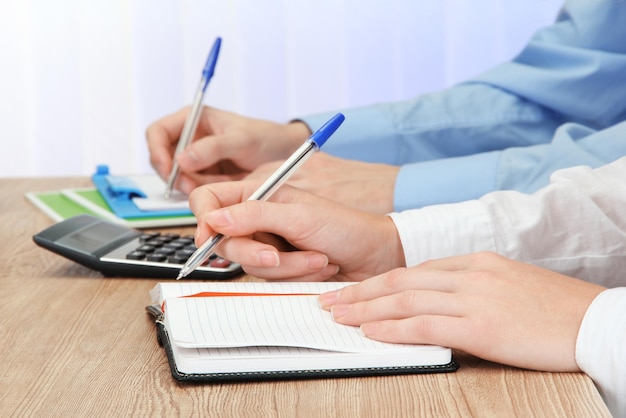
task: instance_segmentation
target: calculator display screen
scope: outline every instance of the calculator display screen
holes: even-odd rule
[[[128,228],[120,226],[104,223],[97,223],[76,231],[61,238],[57,242],[61,245],[87,253],[92,253],[118,239],[128,234]]]

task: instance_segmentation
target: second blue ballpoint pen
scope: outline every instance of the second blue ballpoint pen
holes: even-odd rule
[[[209,54],[202,72],[202,76],[189,114],[186,120],[175,151],[173,165],[166,187],[164,194],[165,199],[169,199],[176,180],[179,174],[180,169],[176,160],[176,156],[182,152],[188,145],[191,141],[196,131],[198,124],[202,108],[202,104],[207,87],[214,73],[221,45],[221,39],[219,36],[215,41]]]
[[[248,198],[248,200],[266,200],[306,161],[329,139],[343,122],[345,119],[344,114],[338,113],[328,121],[318,130],[314,133]],[[217,246],[227,237],[221,234],[217,234],[208,240],[195,251],[181,269],[177,278],[177,280],[182,278],[188,275],[209,259]]]

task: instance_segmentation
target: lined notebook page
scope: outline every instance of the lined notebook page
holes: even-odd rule
[[[338,324],[333,321],[330,313],[321,309],[318,304],[316,296],[246,296],[242,297],[204,297],[167,299],[165,313],[170,329],[172,338],[178,346],[189,348],[204,348],[262,346],[284,346],[313,348],[323,350],[347,352],[360,352],[393,349],[395,345],[379,342],[363,337],[358,328]]]
[[[329,313],[319,308],[316,296],[215,297],[211,298],[181,297],[206,292],[292,293],[320,293],[345,286],[351,283],[329,282],[210,282],[185,281],[160,283],[150,292],[153,303],[159,304],[166,300],[164,323],[168,333],[177,370],[183,373],[199,374],[206,373],[260,372],[365,368],[380,368],[443,365],[451,361],[451,349],[427,345],[401,345],[380,343],[363,337],[357,328],[335,324]],[[213,348],[222,343],[224,348]]]
[[[303,347],[322,350],[357,353],[383,350],[406,349],[407,345],[382,343],[364,337],[358,328],[335,323],[329,312],[321,309],[317,301],[317,296],[244,296],[240,297],[212,297],[170,298],[166,299],[165,314],[171,336],[177,346],[189,348],[247,347],[264,346]]]

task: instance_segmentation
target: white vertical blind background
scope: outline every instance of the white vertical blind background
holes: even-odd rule
[[[104,1],[86,0],[0,0],[0,173],[1,177],[76,175],[90,175],[98,164],[108,164],[115,174],[150,172],[144,132],[149,123],[190,103],[206,56],[216,36],[224,38],[219,63],[205,99],[207,104],[246,115],[282,122],[297,116],[384,101],[400,100],[455,84],[515,55],[537,28],[550,24],[561,6],[562,0],[262,0],[110,0]]]

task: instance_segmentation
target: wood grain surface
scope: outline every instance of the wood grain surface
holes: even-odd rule
[[[2,226],[0,288],[0,416],[171,416],[356,417],[478,416],[483,417],[519,416],[524,417],[597,417],[610,416],[591,380],[582,373],[546,373],[523,370],[487,362],[455,350],[455,356],[461,366],[457,372],[448,374],[263,382],[234,384],[180,384],[171,377],[164,351],[157,344],[153,322],[143,309],[149,302],[148,292],[158,280],[150,279],[106,278],[97,273],[38,247],[32,241],[32,235],[50,225],[51,221],[23,197],[23,193],[89,185],[87,178],[0,179],[0,214]],[[170,231],[193,233],[193,228],[178,228]]]

